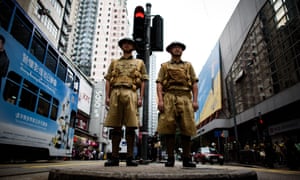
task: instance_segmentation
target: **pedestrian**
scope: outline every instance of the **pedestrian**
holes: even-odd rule
[[[275,153],[272,142],[271,137],[266,137],[265,140],[265,165],[270,168],[274,168],[274,160],[276,156],[275,157]]]
[[[2,78],[6,76],[7,74],[8,69],[9,65],[9,59],[4,48],[5,43],[5,39],[3,35],[0,35],[0,87],[1,89]]]
[[[159,136],[157,130],[152,138],[151,151],[151,158],[152,162],[155,162],[157,160],[160,147],[161,143],[160,145],[160,141]]]
[[[298,155],[297,149],[295,145],[294,137],[284,136],[284,139],[286,147],[286,153],[287,167],[292,170],[298,169],[297,168],[298,158],[297,153]]]
[[[117,60],[113,60],[110,65],[107,73],[105,77],[106,81],[106,85],[105,89],[106,93],[105,97],[106,105],[110,107],[104,125],[113,128],[111,135],[112,137],[112,156],[105,164],[105,166],[119,166],[119,146],[122,135],[122,126],[126,127],[127,156],[126,163],[127,166],[137,166],[138,164],[133,159],[133,154],[135,138],[135,129],[137,129],[139,125],[138,115],[138,107],[142,106],[144,91],[145,81],[148,80],[148,77],[145,65],[142,60],[133,58],[132,53],[135,49],[135,42],[129,38],[123,38],[117,43],[124,53],[121,58]]]
[[[181,144],[183,151],[182,157],[183,163],[183,167],[196,167],[196,164],[193,163],[190,156],[191,146],[191,136],[196,135],[196,128],[194,118],[194,113],[198,108],[198,85],[197,87],[198,78],[196,77],[194,69],[190,62],[183,61],[181,58],[182,54],[186,47],[182,42],[173,42],[165,48],[171,55],[171,60],[161,64],[157,80],[158,109],[160,113],[157,130],[160,135],[164,135],[166,139],[166,143],[168,158],[165,164],[166,167],[173,167],[175,162],[174,153],[176,128],[180,130]]]
[[[99,159],[98,158],[98,154],[96,150],[97,149],[93,149],[92,153],[94,161],[95,160]]]
[[[276,155],[275,161],[280,165],[282,164],[283,160],[282,150],[280,146],[278,141],[275,141],[274,146],[275,155]]]

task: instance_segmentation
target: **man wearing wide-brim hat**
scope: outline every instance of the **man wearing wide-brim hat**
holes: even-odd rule
[[[167,46],[166,51],[167,49],[167,52],[171,53],[172,48],[175,47],[179,47],[183,50],[181,51],[184,51],[186,47],[183,43],[176,41],[174,42],[173,42]]]
[[[197,167],[191,160],[190,154],[191,148],[191,136],[196,135],[196,127],[194,119],[194,113],[198,108],[198,87],[197,85],[198,79],[190,62],[184,61],[181,58],[182,54],[186,47],[183,43],[175,41],[168,45],[166,49],[171,55],[171,60],[162,64],[158,74],[158,77],[156,81],[157,85],[158,105],[158,109],[160,113],[159,117],[157,130],[159,134],[164,135],[166,139],[166,143],[168,158],[167,162],[165,164],[166,167],[173,167],[175,162],[174,152],[175,144],[175,139],[176,129],[179,129],[181,134],[181,142],[183,151],[182,158],[183,167]]]
[[[127,166],[135,166],[139,165],[133,160],[133,154],[135,135],[135,129],[139,128],[138,107],[142,106],[144,94],[144,84],[148,77],[143,60],[133,58],[132,53],[135,49],[135,42],[129,38],[123,38],[118,43],[119,47],[122,49],[123,53],[122,57],[116,60],[112,60],[112,61],[105,76],[106,81],[105,94],[105,103],[109,108],[106,119],[104,123],[105,126],[113,128],[111,132],[112,144],[112,157],[103,165],[108,166],[119,166],[119,146],[122,136],[122,126],[124,125],[126,129],[127,156],[126,163]],[[140,93],[136,93],[138,89]]]
[[[119,40],[118,44],[121,49],[124,49],[122,48],[123,44],[127,44],[125,43],[132,45],[132,50],[135,50],[136,48],[136,43],[134,42],[135,41],[130,38],[124,38],[120,40]]]

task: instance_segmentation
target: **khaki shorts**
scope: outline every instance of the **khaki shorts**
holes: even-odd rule
[[[129,88],[114,88],[111,93],[109,110],[105,121],[103,126],[112,127],[122,127],[120,126],[124,125],[127,127],[138,127],[139,121],[138,123],[138,118],[137,97],[137,93],[131,89]]]
[[[191,136],[197,135],[196,134],[196,127],[194,119],[194,110],[192,104],[191,94],[189,93],[177,95],[172,93],[166,93],[163,98],[164,98],[164,112],[160,113],[157,130],[159,134],[175,134],[178,127],[182,135]]]

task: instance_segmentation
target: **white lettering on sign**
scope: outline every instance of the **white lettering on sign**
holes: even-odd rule
[[[18,112],[18,113],[15,114],[16,121],[23,124],[34,127],[46,130],[48,125],[47,122],[41,120],[37,118],[33,117],[29,115]]]
[[[94,106],[93,104],[94,108],[94,115],[95,117],[99,117],[100,115],[101,102],[102,98],[102,92],[100,91],[95,91],[94,102]]]
[[[37,62],[30,58],[27,54],[23,53],[22,63],[21,64],[20,69],[28,76],[32,78],[37,82],[48,88],[48,90],[54,93],[56,92],[54,88],[56,88],[57,84],[57,81],[54,75],[53,75],[45,69],[43,65],[41,65]]]
[[[274,135],[280,133],[293,130],[295,129],[299,129],[300,127],[300,119],[293,119],[295,120],[291,120],[283,123],[273,125],[268,128],[269,133],[270,135]]]

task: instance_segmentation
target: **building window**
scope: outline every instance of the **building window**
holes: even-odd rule
[[[259,16],[255,19],[245,40],[231,68],[229,77],[233,79],[239,77],[239,81],[235,83],[234,89],[231,90],[235,92],[235,98],[237,113],[242,112],[254,105],[300,82],[300,76],[298,75],[300,70],[300,64],[296,63],[300,56],[299,45],[299,39],[300,29],[298,25],[300,24],[299,15],[298,13],[291,13],[295,11],[295,7],[288,1],[276,0],[278,1],[266,1],[266,3],[259,13]],[[239,76],[241,71],[243,76]]]

